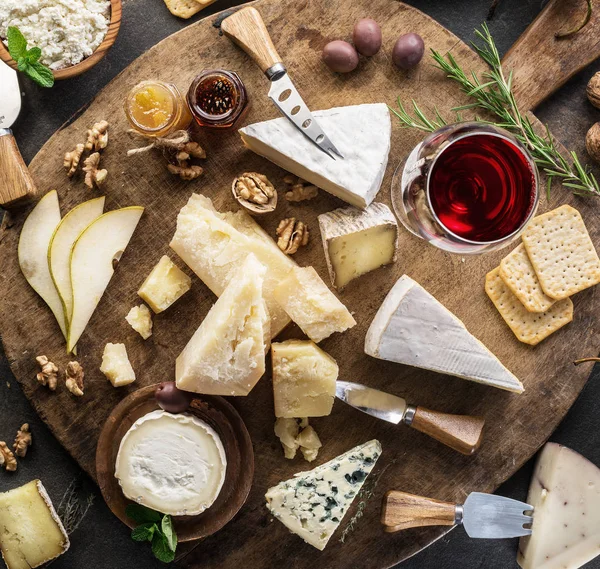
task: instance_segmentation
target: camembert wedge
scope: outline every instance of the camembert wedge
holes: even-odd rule
[[[389,292],[368,330],[365,342],[365,352],[370,356],[447,374],[506,390],[520,393],[524,390],[520,381],[478,340],[468,331],[463,323],[422,287],[408,276],[404,274]]]
[[[269,489],[266,494],[267,506],[271,513],[291,531],[319,550],[323,550],[332,536],[339,526],[367,477],[371,472],[382,451],[381,444],[376,440],[372,440],[349,451],[310,471],[297,473],[294,477]]]

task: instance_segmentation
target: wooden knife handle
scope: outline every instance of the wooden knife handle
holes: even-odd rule
[[[473,416],[448,414],[430,410],[423,407],[417,407],[413,418],[409,425],[413,428],[429,436],[455,450],[466,455],[471,455],[478,449],[482,441],[485,420],[481,417]]]
[[[264,73],[274,65],[282,62],[273,44],[269,33],[259,12],[253,7],[247,7],[233,13],[233,14],[222,21],[221,28],[225,35],[242,48],[259,66]]]
[[[399,491],[392,490],[386,493],[383,500],[381,520],[386,532],[394,532],[410,528],[428,526],[455,526],[456,512],[456,504],[444,502]]]
[[[35,194],[35,184],[20,153],[15,139],[12,133],[9,129],[0,129],[0,206],[5,207],[9,207],[21,201],[27,197]]]

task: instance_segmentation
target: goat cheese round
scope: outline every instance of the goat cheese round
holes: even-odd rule
[[[201,513],[214,503],[224,483],[227,463],[224,448],[218,435],[207,423],[189,414],[170,414],[160,409],[147,414],[136,421],[122,439],[116,461],[115,475],[126,497],[138,503],[165,514],[178,515],[195,515]]]
[[[52,69],[57,70],[77,64],[93,53],[103,40],[107,32],[110,19],[110,0],[1,0],[0,5],[0,36],[6,44],[8,26],[17,26],[27,41],[29,49],[35,46],[40,48],[42,52],[40,62]]]

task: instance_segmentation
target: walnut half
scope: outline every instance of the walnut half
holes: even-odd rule
[[[301,221],[297,221],[294,217],[281,220],[277,228],[276,233],[278,237],[277,245],[286,255],[291,255],[297,252],[299,248],[308,244],[309,238],[309,232],[308,227]]]
[[[232,192],[234,197],[240,205],[254,215],[260,215],[274,211],[277,205],[277,192],[273,185],[265,175],[255,172],[247,172],[235,178],[232,184]]]

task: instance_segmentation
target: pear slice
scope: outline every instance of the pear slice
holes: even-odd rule
[[[85,228],[103,213],[105,197],[103,196],[80,204],[67,213],[56,228],[50,242],[48,250],[48,263],[52,279],[62,302],[66,322],[69,323],[72,315],[72,308],[73,304],[70,271],[70,262],[71,250],[74,243]]]
[[[62,303],[59,295],[51,276],[48,263],[48,248],[53,234],[61,219],[57,192],[53,190],[43,196],[25,220],[19,239],[18,250],[18,259],[21,270],[26,279],[31,286],[49,306],[55,317],[65,338],[67,337],[67,326]]]
[[[114,272],[115,262],[120,259],[130,240],[144,210],[143,207],[134,206],[108,212],[96,219],[83,230],[73,245],[70,258],[70,269],[72,288],[73,310],[68,332],[67,347],[68,351],[72,351],[86,327],[107,287]]]

